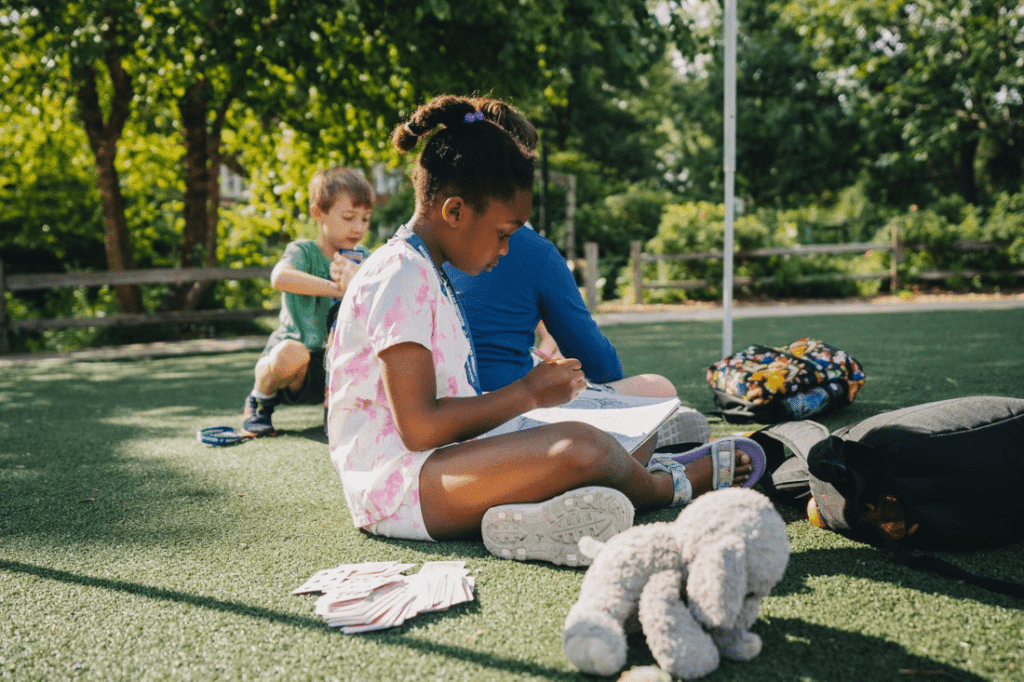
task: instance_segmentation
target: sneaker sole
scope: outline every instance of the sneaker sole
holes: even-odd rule
[[[578,541],[586,535],[603,541],[633,526],[634,508],[628,498],[620,491],[603,487],[586,487],[566,492],[545,502],[502,505],[489,509],[483,517],[481,529],[484,545],[494,556],[522,561],[535,560],[570,566],[589,566],[592,559],[579,552]]]
[[[240,435],[246,438],[253,438],[272,437],[278,435],[278,431],[275,429],[259,432],[255,432],[247,430],[244,427],[238,431]]]
[[[708,442],[710,438],[710,426],[705,416],[698,411],[681,408],[667,419],[657,431],[657,440],[656,447],[665,447],[685,443],[696,443],[703,444]]]

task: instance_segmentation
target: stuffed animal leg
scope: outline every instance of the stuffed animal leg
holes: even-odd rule
[[[674,677],[689,680],[709,674],[719,667],[720,655],[712,636],[705,632],[694,618],[688,606],[681,596],[684,574],[678,570],[666,570],[652,575],[641,593],[639,605],[639,617],[650,650],[659,667]]]
[[[707,497],[718,505],[703,510],[712,514],[701,519],[694,515],[691,521],[702,522],[706,529],[713,524],[712,519],[725,519],[724,523],[737,525],[730,531],[720,527],[700,540],[687,543],[687,564],[689,571],[686,587],[687,599],[694,617],[713,637],[722,656],[736,661],[749,661],[758,655],[763,647],[760,637],[749,630],[758,617],[762,600],[781,579],[788,563],[789,545],[784,523],[767,498],[759,493],[748,491],[718,491]]]
[[[732,660],[748,661],[757,656],[762,646],[760,637],[747,631],[758,616],[760,598],[748,593],[748,562],[746,538],[736,536],[726,536],[715,541],[705,544],[692,560],[689,567],[690,573],[686,588],[690,609],[697,620],[707,628],[718,645],[722,655]]]
[[[711,637],[715,642],[722,656],[731,660],[742,661],[749,661],[756,657],[762,649],[762,640],[757,634],[750,632],[744,628],[717,628],[710,631]]]
[[[583,580],[580,597],[567,616],[563,636],[563,650],[570,661],[585,673],[607,676],[615,674],[625,666],[627,647],[625,625],[636,613],[640,594],[650,572],[679,564],[679,550],[670,523],[664,522],[631,528],[611,538],[603,545],[592,538],[583,538],[580,542],[581,551],[594,559]]]

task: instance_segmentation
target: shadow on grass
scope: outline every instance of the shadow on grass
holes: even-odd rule
[[[15,367],[0,383],[0,536],[11,537],[19,535],[84,540],[117,538],[136,543],[167,541],[164,520],[171,520],[183,532],[188,532],[175,517],[181,505],[218,498],[231,499],[233,494],[200,469],[181,465],[177,456],[193,445],[195,430],[182,427],[215,414],[229,399],[238,414],[251,376],[251,354],[217,357],[217,371],[211,371],[210,357],[104,363],[54,363]],[[195,528],[192,533],[213,529]]]
[[[879,638],[786,618],[774,618],[759,622],[754,628],[764,640],[764,653],[753,661],[744,663],[724,661],[714,680],[830,680],[842,678],[872,680],[901,679],[906,675],[927,675],[928,679],[970,681],[984,679],[933,660],[911,654],[902,646]],[[191,606],[313,631],[330,630],[320,619],[278,611],[263,607],[125,581],[95,577],[8,560],[0,560],[0,570],[70,584]],[[592,679],[580,673],[569,674],[566,670],[506,657],[473,649],[409,636],[406,626],[360,636],[386,647],[407,649],[432,656],[439,656],[522,677],[553,680]],[[653,660],[640,634],[630,637],[630,654],[627,666],[653,665]],[[457,616],[468,608],[473,611],[476,603],[457,607],[453,613],[428,615],[415,621],[422,625],[426,620]],[[844,659],[857,662],[844,665]]]
[[[777,596],[810,593],[805,581],[812,577],[840,577],[887,583],[926,594],[946,596],[1014,610],[1024,610],[1024,602],[1009,596],[997,593],[938,574],[906,567],[900,564],[883,549],[864,545],[850,548],[834,548],[806,550],[792,555],[785,576],[772,592]],[[1020,559],[1021,549],[1019,545],[979,553],[956,555],[948,553],[925,552],[961,566],[971,572],[1005,580],[1022,581]]]
[[[321,631],[327,627],[320,619],[286,613],[239,602],[229,601],[131,582],[91,576],[14,561],[0,559],[0,570],[34,576],[43,579],[90,588],[100,589],[157,600],[188,605],[215,611],[264,620],[287,625]]]
[[[842,630],[793,618],[773,618],[757,622],[753,629],[762,638],[763,648],[760,656],[748,662],[723,660],[718,670],[707,678],[716,682],[756,680],[760,682],[801,680],[805,682],[830,682],[836,680],[868,680],[873,681],[926,679],[938,682],[982,682],[985,678],[927,657],[911,653],[902,645],[877,637]],[[642,633],[630,635],[627,667],[656,665],[646,646]]]
[[[927,657],[911,653],[902,645],[873,636],[841,630],[792,618],[774,618],[754,628],[763,639],[763,653],[750,664],[728,663],[723,666],[724,679],[746,679],[769,680],[835,680],[840,679],[880,681],[889,680],[927,679],[939,682],[957,682],[980,681],[985,678]]]
[[[140,583],[96,577],[14,561],[0,559],[0,571],[33,576],[42,579],[180,604],[320,632],[332,630],[322,620],[235,601],[230,601],[145,585]],[[464,647],[408,637],[407,626],[357,635],[388,647],[410,649],[425,654],[461,660],[471,664],[524,676],[554,680],[566,679],[566,671],[526,661],[513,659]],[[426,614],[416,619],[416,624],[421,625],[430,620],[437,620],[479,610],[476,602],[455,607],[451,612]]]

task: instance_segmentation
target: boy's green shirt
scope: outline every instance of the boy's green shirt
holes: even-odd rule
[[[321,349],[325,346],[328,334],[327,319],[330,308],[338,299],[331,297],[313,296],[282,292],[282,304],[279,319],[279,328],[271,335],[267,345],[267,350],[285,339],[299,340],[309,350]],[[297,270],[325,279],[331,279],[330,272],[331,261],[325,258],[316,242],[308,239],[300,239],[292,242],[287,246],[281,260]],[[358,244],[357,249],[364,252],[364,256],[370,252]]]

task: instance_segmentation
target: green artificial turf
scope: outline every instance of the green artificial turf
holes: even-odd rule
[[[0,680],[585,680],[561,653],[561,629],[585,571],[496,559],[474,542],[420,543],[374,538],[353,529],[321,429],[320,407],[281,408],[274,416],[283,436],[215,449],[195,442],[196,429],[221,424],[237,426],[257,353],[96,362],[46,361],[0,368]],[[788,522],[793,555],[785,579],[766,601],[755,629],[765,640],[764,652],[750,663],[725,662],[708,680],[1024,680],[1024,602],[900,566],[875,549],[811,527],[797,509],[780,508]],[[823,421],[833,428],[885,410],[939,399],[978,394],[1024,396],[1024,310],[741,319],[734,323],[734,346],[781,345],[806,335],[842,347],[863,363],[868,378],[855,404]],[[397,560],[415,563],[464,558],[476,579],[476,601],[438,613],[420,615],[395,630],[349,636],[324,626],[313,612],[314,596],[292,596],[291,590],[318,570],[346,562]],[[684,403],[705,411],[713,408],[703,371],[722,354],[719,321],[607,326],[629,373],[658,372],[674,380]],[[973,571],[1024,582],[1024,546],[942,556]],[[640,637],[632,639],[630,666],[653,663]],[[674,518],[674,511],[638,515],[638,523]],[[714,436],[743,428],[713,421]]]

